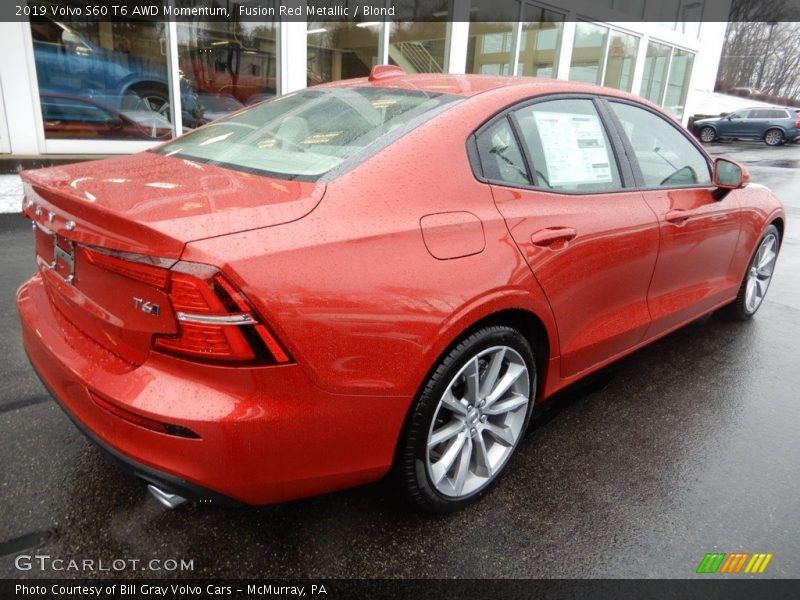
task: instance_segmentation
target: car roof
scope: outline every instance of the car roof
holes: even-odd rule
[[[791,110],[800,110],[800,109],[796,109],[788,106],[768,105],[766,106],[754,106],[744,107],[735,111],[736,113],[740,110],[756,110],[768,109]]]
[[[602,88],[596,85],[563,80],[532,77],[504,76],[469,74],[402,74],[372,79],[366,77],[332,82],[319,87],[366,87],[404,89],[453,94],[469,97],[490,91],[505,88],[535,86],[542,94],[553,93],[579,93],[596,94],[602,89],[604,94],[633,99],[641,103],[643,98],[612,88]]]

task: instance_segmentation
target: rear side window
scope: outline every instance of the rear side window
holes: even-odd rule
[[[604,127],[592,101],[588,99],[564,99],[541,102],[520,108],[512,114],[517,122],[531,163],[535,184],[540,188],[571,192],[591,192],[619,190],[622,186],[614,153]]]
[[[511,184],[531,184],[521,150],[507,118],[503,118],[487,129],[483,130],[477,137],[477,146],[484,177],[488,180]]]
[[[644,180],[645,187],[675,187],[711,184],[711,175],[709,165],[704,155],[673,125],[662,117],[642,108],[618,102],[610,102],[613,111],[621,123],[625,133],[632,146]]]
[[[220,120],[158,148],[156,152],[244,171],[265,174],[280,178],[313,181],[349,159],[367,154],[458,100],[461,96],[412,90],[352,87],[308,90],[284,96],[259,104]]]

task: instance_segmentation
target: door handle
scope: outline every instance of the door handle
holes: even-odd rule
[[[577,232],[574,228],[568,227],[550,227],[534,232],[531,236],[531,241],[535,246],[548,247],[560,242],[567,243],[577,236]]]
[[[678,209],[674,209],[667,212],[664,218],[669,222],[677,224],[682,224],[690,218],[691,212],[687,210]]]

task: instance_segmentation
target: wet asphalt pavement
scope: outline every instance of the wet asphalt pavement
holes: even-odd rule
[[[755,320],[736,324],[716,315],[687,327],[614,365],[583,388],[561,396],[558,405],[535,425],[500,484],[477,505],[450,517],[431,517],[410,511],[387,482],[288,504],[252,509],[227,509],[197,505],[166,512],[146,493],[143,485],[106,461],[103,454],[82,436],[48,396],[23,356],[13,298],[15,289],[34,269],[30,228],[16,215],[0,215],[1,262],[0,277],[0,379],[0,577],[108,576],[116,573],[20,571],[13,564],[18,554],[44,554],[63,559],[193,560],[193,572],[120,571],[117,576],[270,577],[691,577],[706,552],[767,552],[775,554],[764,576],[800,578],[800,193],[800,144],[771,149],[755,142],[711,145],[712,153],[727,154],[747,165],[754,181],[768,184],[787,206],[788,228],[771,289]]]

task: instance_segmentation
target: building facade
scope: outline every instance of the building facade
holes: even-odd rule
[[[707,20],[703,0],[597,0],[589,11],[560,2],[556,5],[519,0],[503,22],[468,0],[432,0],[414,22],[310,22],[296,21],[250,22],[160,22],[113,20],[69,24],[52,19],[31,17],[27,22],[0,22],[0,154],[15,156],[130,153],[144,149],[248,104],[324,82],[366,75],[374,64],[395,64],[410,72],[479,73],[545,77],[590,82],[636,93],[660,105],[684,122],[696,109],[695,97],[713,90],[727,23]]]

